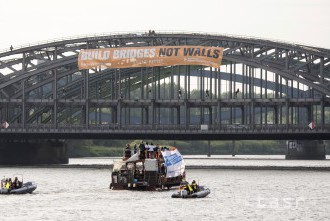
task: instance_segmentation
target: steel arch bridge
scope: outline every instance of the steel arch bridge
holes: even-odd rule
[[[22,47],[0,52],[0,119],[9,123],[9,128],[0,128],[0,137],[5,138],[139,138],[181,139],[327,139],[330,131],[330,50],[316,47],[254,38],[200,33],[124,33],[72,38]],[[224,47],[223,63],[220,69],[198,66],[182,66],[112,69],[93,69],[78,71],[77,58],[80,49],[151,46],[194,45]],[[313,121],[317,127],[311,130],[307,125]]]

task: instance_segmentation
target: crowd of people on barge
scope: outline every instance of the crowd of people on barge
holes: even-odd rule
[[[141,160],[144,159],[162,159],[162,156],[161,151],[168,150],[169,150],[169,148],[165,146],[159,146],[158,144],[154,145],[151,141],[149,145],[149,142],[144,143],[143,140],[139,145],[135,143],[133,147],[129,144],[126,144],[126,146],[124,154],[124,158],[129,158],[134,154],[138,153]]]
[[[13,182],[11,178],[3,178],[1,181],[1,188],[4,188],[9,191],[13,189],[17,189],[22,187],[22,182],[17,179],[19,178],[15,177],[14,181],[13,179]]]

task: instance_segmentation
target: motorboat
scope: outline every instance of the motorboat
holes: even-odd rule
[[[20,188],[19,188],[8,190],[5,188],[1,188],[0,190],[0,194],[25,194],[30,193],[30,194],[37,188],[37,184],[34,182],[25,182],[25,184],[24,182]]]
[[[131,156],[130,149],[126,149],[127,154],[121,159],[114,162],[113,170],[111,176],[112,181],[110,185],[110,189],[117,190],[147,190],[151,191],[167,189],[176,186],[180,186],[180,184],[185,178],[185,165],[183,157],[175,147],[168,147],[162,146],[155,148],[151,147],[156,151],[145,155],[144,148]],[[149,150],[151,145],[148,146]]]
[[[203,186],[200,186],[196,192],[189,194],[188,193],[186,190],[180,190],[179,192],[172,194],[172,198],[203,198],[210,194],[210,189]]]

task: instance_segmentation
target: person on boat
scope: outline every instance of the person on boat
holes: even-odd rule
[[[187,182],[186,189],[188,193],[188,195],[189,195],[193,193],[194,193],[194,192],[190,184],[188,183]]]
[[[166,175],[166,168],[164,163],[162,163],[161,166],[161,173],[162,175]]]
[[[199,187],[195,180],[193,180],[191,186],[193,190],[193,192],[198,192],[199,188]]]
[[[9,191],[10,191],[11,185],[8,179],[6,179],[5,186],[5,188]]]
[[[130,158],[131,157],[131,153],[130,146],[129,144],[126,144],[125,154],[125,158]]]
[[[1,188],[4,188],[5,186],[5,184],[6,180],[4,176],[3,179],[1,181]]]
[[[145,146],[143,140],[139,146],[140,155],[140,159],[145,159]]]
[[[135,155],[137,152],[137,144],[135,143],[133,148],[134,152]]]
[[[156,144],[154,150],[154,155],[157,160],[159,157],[159,151],[160,149],[158,144]]]
[[[149,152],[150,154],[149,149],[149,144],[147,141],[145,147],[145,152],[146,158],[149,158]]]
[[[152,142],[149,146],[149,151],[148,149],[149,157],[150,159],[154,159],[154,146]]]
[[[194,192],[192,188],[189,184],[189,182],[185,181],[181,184],[183,190],[186,190],[188,195],[192,194]]]
[[[10,185],[10,188],[12,188],[13,184],[12,179],[10,177],[8,181]]]
[[[16,189],[16,187],[15,180],[11,182],[11,189]]]
[[[19,181],[17,177],[15,177],[14,182],[14,188],[19,189],[17,188],[21,188],[22,184],[23,183]]]

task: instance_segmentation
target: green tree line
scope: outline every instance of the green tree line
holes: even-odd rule
[[[286,152],[286,141],[282,140],[239,140],[235,141],[211,141],[211,155],[233,155],[231,154],[240,155],[284,155]],[[128,143],[132,146],[141,142],[141,140],[67,140],[66,143],[68,147],[68,151],[69,157],[117,157],[122,156],[126,144]],[[144,142],[150,142],[164,146],[176,146],[183,155],[206,155],[208,152],[208,141],[184,141],[176,140],[178,141],[156,140],[145,140]],[[330,141],[325,141],[326,153],[330,153]]]

